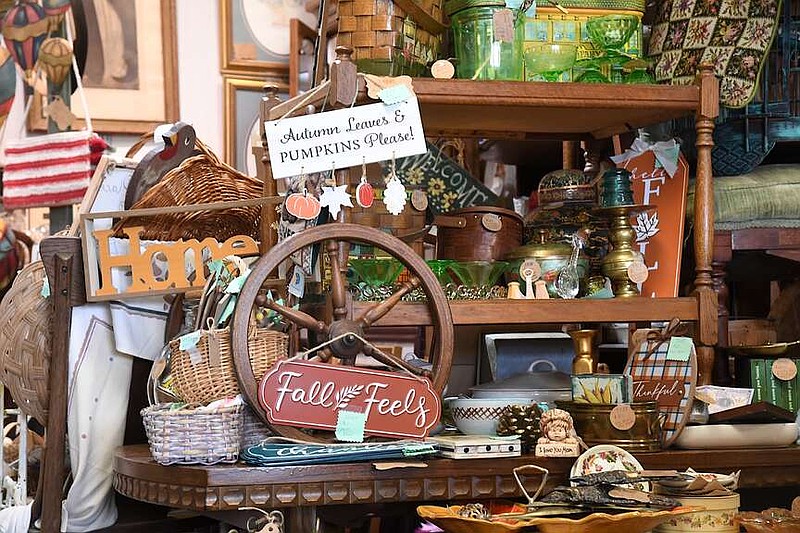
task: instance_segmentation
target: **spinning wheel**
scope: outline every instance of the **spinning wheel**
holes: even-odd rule
[[[258,384],[250,365],[247,338],[250,315],[254,303],[272,310],[300,328],[304,328],[321,343],[332,341],[317,353],[324,360],[340,359],[344,365],[354,365],[359,352],[393,368],[399,367],[415,374],[428,377],[437,393],[441,393],[449,377],[454,341],[452,316],[446,297],[438,281],[423,259],[399,239],[373,228],[355,224],[333,223],[308,229],[289,238],[272,248],[255,263],[242,289],[237,302],[232,333],[235,367],[241,391],[258,416],[267,423],[266,414],[258,400]],[[267,278],[288,257],[302,248],[324,242],[331,269],[331,289],[328,298],[329,316],[322,320],[302,311],[279,304],[260,295],[259,291]],[[435,330],[436,345],[430,359],[432,370],[420,369],[363,341],[369,329],[400,302],[401,298],[418,287],[424,290]],[[347,306],[346,283],[339,264],[342,241],[366,243],[387,251],[407,267],[412,274],[410,281],[405,282],[388,298],[368,307],[356,317]],[[316,438],[294,427],[270,424],[272,430],[285,437],[307,440],[330,440]]]

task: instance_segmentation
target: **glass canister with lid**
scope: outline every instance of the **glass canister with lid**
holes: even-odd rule
[[[450,18],[456,59],[456,76],[462,79],[485,80],[523,80],[524,14],[518,10],[507,8],[504,0],[448,0],[445,5],[445,10]]]

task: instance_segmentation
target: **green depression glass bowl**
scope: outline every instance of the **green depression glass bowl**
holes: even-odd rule
[[[586,22],[587,33],[594,44],[607,52],[616,53],[620,53],[638,27],[639,23],[639,19],[634,15],[613,14],[602,16],[589,18]]]
[[[554,82],[558,80],[562,73],[571,68],[576,61],[577,53],[577,46],[569,44],[543,44],[537,43],[526,48],[524,58],[526,70],[528,74],[526,79],[530,80],[533,74],[537,74],[543,77],[547,81]]]
[[[426,260],[427,264],[434,274],[441,285],[444,286],[453,281],[450,268],[455,261],[453,260],[439,259],[441,260]]]
[[[396,259],[388,258],[381,258],[377,259],[369,258],[349,258],[349,267],[357,274],[361,281],[371,286],[376,286],[391,285],[397,279],[403,268],[403,264]]]
[[[449,266],[463,285],[473,287],[479,287],[483,286],[490,287],[495,285],[508,266],[508,263],[503,261],[458,261]]]

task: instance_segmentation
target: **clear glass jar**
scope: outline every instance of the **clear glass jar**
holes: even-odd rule
[[[487,80],[523,80],[524,15],[515,10],[505,8],[505,0],[451,0],[445,7],[451,20],[456,60],[456,77],[462,79]]]

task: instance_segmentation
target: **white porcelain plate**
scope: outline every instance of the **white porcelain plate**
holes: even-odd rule
[[[627,451],[619,447],[612,445],[598,445],[590,448],[580,455],[573,465],[570,472],[570,477],[576,477],[594,473],[611,471],[616,470],[623,470],[631,472],[640,472],[644,469],[637,459]],[[649,484],[634,484],[637,488],[648,489]]]

